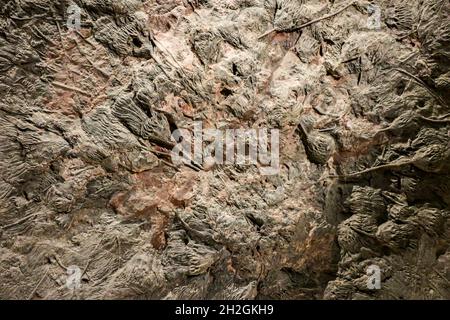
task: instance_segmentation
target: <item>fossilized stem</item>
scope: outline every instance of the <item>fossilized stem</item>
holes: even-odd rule
[[[40,280],[36,285],[33,290],[30,294],[28,298],[28,300],[31,300],[35,294],[37,290],[47,276],[49,269],[48,267],[46,270],[46,271],[43,276]]]
[[[77,92],[86,96],[91,97],[91,96],[92,95],[87,92],[77,88],[69,86],[66,85],[56,81],[53,81],[52,84],[58,87],[68,90],[72,91]]]
[[[416,76],[412,74],[407,71],[400,68],[393,68],[390,70],[393,70],[404,74],[410,77],[425,88],[436,100],[444,106],[448,106],[446,102],[444,101],[430,88],[429,87],[426,83]]]
[[[337,15],[356,3],[353,1],[336,12],[335,12],[321,17],[310,21],[304,24],[289,30],[280,30],[276,28],[270,30],[266,32],[262,35],[257,38],[260,39],[264,37],[273,32],[291,32],[298,31],[304,28],[321,21],[327,19],[331,18]]]
[[[368,173],[384,169],[388,169],[397,168],[401,166],[406,165],[413,164],[415,160],[408,160],[401,162],[402,161],[397,162],[393,162],[378,166],[370,168],[357,172],[344,175],[331,176],[329,177],[336,178],[343,178],[343,179],[347,178],[351,178],[355,177]]]
[[[29,219],[38,215],[38,213],[33,213],[13,223],[7,225],[1,226],[0,225],[0,229],[7,229],[20,224],[28,220]]]

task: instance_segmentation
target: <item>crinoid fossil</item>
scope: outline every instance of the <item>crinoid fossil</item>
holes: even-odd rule
[[[404,2],[397,3],[392,6],[387,10],[386,15],[386,24],[390,27],[398,29],[400,31],[411,31],[415,27],[415,23],[417,18],[416,15],[416,11],[412,8],[412,4],[408,1],[402,1]]]
[[[150,36],[142,32],[139,19],[133,18],[128,22],[118,24],[110,18],[106,17],[102,17],[95,22],[95,37],[98,41],[118,55],[121,56],[127,56],[132,55],[132,56],[148,58],[152,57],[153,47]]]
[[[317,7],[317,4],[306,4],[302,1],[290,0],[285,0],[280,3],[277,3],[274,15],[274,27],[263,34],[258,38],[262,38],[274,32],[294,32],[313,25],[321,21],[332,18],[339,14],[348,8],[354,5],[356,1],[353,1],[329,14],[325,14],[318,18],[314,19],[313,16],[320,12],[324,11],[325,7]]]
[[[370,215],[377,219],[383,217],[386,213],[386,202],[382,195],[381,190],[367,187],[354,186],[352,192],[350,196],[346,202],[349,206],[352,213],[357,214],[361,214]]]
[[[193,30],[192,35],[191,42],[195,52],[202,63],[206,65],[210,63],[216,63],[220,59],[222,55],[221,48],[222,37],[213,30]]]
[[[446,211],[431,207],[430,205],[425,205],[417,210],[417,215],[412,217],[410,220],[420,227],[425,233],[432,237],[438,237],[444,233],[445,229],[445,224],[449,216],[447,211]]]
[[[283,31],[287,31],[292,29],[311,19],[311,10],[303,5],[305,1],[301,0],[284,0],[282,1],[277,1],[277,9],[275,13],[274,22],[274,26],[276,30]]]
[[[375,219],[369,215],[363,214],[356,214],[351,217],[339,225],[338,230],[338,239],[339,245],[344,252],[355,253],[359,253],[362,247],[365,247],[369,245],[372,238],[374,238],[377,230],[377,223]]]
[[[305,127],[304,123],[301,120],[299,126],[301,139],[304,145],[307,156],[310,161],[316,164],[322,165],[326,164],[336,150],[336,145],[334,139],[330,135],[313,130],[311,133]]]
[[[301,60],[305,63],[309,63],[312,59],[319,51],[320,47],[320,43],[314,38],[306,34],[302,35],[296,44],[293,49],[294,51]]]
[[[382,244],[394,250],[410,248],[415,246],[414,244],[418,233],[418,229],[412,224],[398,224],[393,221],[389,220],[378,227],[376,234],[377,239]]]
[[[148,140],[156,139],[169,140],[170,134],[170,126],[166,117],[160,113],[152,112],[148,115],[134,102],[130,95],[125,95],[118,98],[114,104],[112,113],[134,134],[145,139],[150,139]]]
[[[423,128],[411,143],[411,150],[408,156],[401,156],[387,163],[369,168],[361,171],[341,176],[343,178],[347,178],[361,176],[361,175],[382,170],[398,170],[407,166],[413,166],[416,168],[428,173],[442,173],[449,169],[450,151],[449,146],[450,142],[447,135],[444,130],[436,130],[429,128]]]

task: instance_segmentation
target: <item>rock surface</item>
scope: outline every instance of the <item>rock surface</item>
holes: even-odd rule
[[[275,0],[0,0],[0,285],[0,299],[450,299],[450,145],[450,6],[447,0],[381,0],[375,1]],[[202,121],[205,128],[280,128],[280,173],[264,177],[255,166],[207,165],[203,168],[173,165],[167,154],[171,147],[170,133],[177,128],[192,128],[194,121]],[[69,30],[67,23],[73,7],[81,9],[80,30]],[[381,288],[371,290],[369,268],[375,266],[381,271]],[[80,270],[81,283],[73,289],[66,283],[74,268]],[[380,25],[372,25],[378,14]]]

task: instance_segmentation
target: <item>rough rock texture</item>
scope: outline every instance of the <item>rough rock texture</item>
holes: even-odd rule
[[[80,31],[71,31],[66,27],[68,0],[0,0],[0,298],[7,299],[450,299],[449,207],[450,203],[450,6],[448,0],[383,0],[377,1],[275,0],[74,0],[82,10]],[[191,128],[194,121],[202,121],[206,128],[277,128],[281,130],[281,169],[278,175],[262,176],[256,166],[213,165],[203,170],[172,164],[166,154],[170,147],[170,133],[177,128]],[[77,265],[82,271],[81,287],[71,291],[66,286],[68,267]],[[380,266],[382,282],[379,290],[367,289],[367,267]],[[374,4],[381,8],[381,29],[367,28]]]

